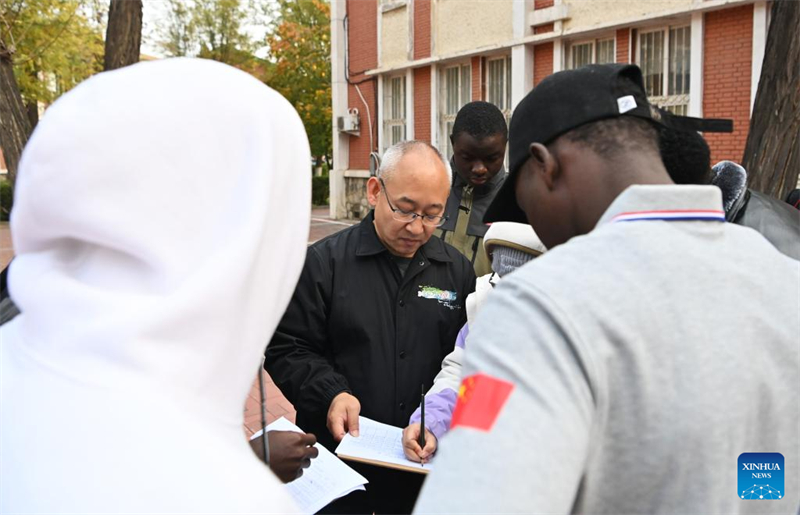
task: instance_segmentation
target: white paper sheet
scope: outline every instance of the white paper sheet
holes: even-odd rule
[[[356,472],[324,447],[318,444],[314,446],[320,451],[318,457],[312,460],[309,468],[305,469],[301,477],[285,486],[303,513],[314,514],[334,500],[357,490],[365,490],[364,486],[368,480]],[[269,432],[274,430],[304,432],[286,418],[282,417],[266,427]],[[261,430],[250,438],[253,439],[261,436]]]
[[[348,432],[334,452],[339,455],[371,460],[403,466],[424,469],[428,471],[433,469],[430,462],[423,464],[409,460],[405,457],[402,445],[402,433],[404,429],[375,421],[362,416],[359,419],[359,437],[353,437]]]

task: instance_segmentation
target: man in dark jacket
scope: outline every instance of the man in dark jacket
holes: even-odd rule
[[[439,236],[452,245],[468,258],[473,265],[477,276],[491,273],[491,265],[483,247],[482,241],[488,227],[482,220],[486,210],[505,179],[506,174],[503,165],[508,134],[507,124],[501,111],[492,103],[476,101],[467,104],[459,110],[450,136],[453,149],[451,164],[453,171],[453,186],[447,201],[446,214],[448,218],[442,227]]]
[[[308,250],[305,266],[292,300],[266,352],[265,367],[286,397],[297,408],[297,425],[316,435],[320,443],[333,450],[346,433],[358,436],[358,415],[403,428],[419,402],[421,385],[431,385],[444,357],[453,349],[457,333],[466,320],[465,299],[474,289],[475,276],[468,259],[440,239],[430,237],[445,220],[444,210],[450,186],[450,170],[438,151],[426,143],[413,141],[398,144],[386,151],[378,175],[367,182],[368,201],[375,208],[361,223],[314,244]],[[410,512],[421,484],[420,475],[377,468],[355,467],[370,480],[366,494],[360,492],[330,508],[335,512]]]
[[[788,204],[751,189],[747,188],[747,174],[744,168],[737,164],[729,161],[723,161],[711,168],[710,163],[710,150],[703,137],[695,131],[662,127],[659,132],[659,143],[661,156],[667,170],[673,180],[678,184],[714,184],[722,190],[724,207],[727,221],[752,228],[760,233],[782,253],[794,259],[800,260],[800,211],[792,209]]]
[[[8,269],[8,264],[0,273],[0,326],[17,316],[20,313],[18,309],[11,299],[9,294],[7,281]]]

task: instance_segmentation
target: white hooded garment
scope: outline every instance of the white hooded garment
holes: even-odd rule
[[[4,513],[240,513],[293,512],[295,508],[278,481],[250,450],[242,430],[243,405],[266,345],[290,299],[303,264],[310,213],[310,151],[301,120],[286,99],[245,73],[209,60],[175,59],[144,63],[95,76],[62,97],[45,114],[23,153],[11,223],[16,257],[10,269],[10,292],[23,313],[0,329],[0,510]]]

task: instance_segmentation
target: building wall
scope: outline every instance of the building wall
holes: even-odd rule
[[[345,177],[345,209],[348,218],[358,219],[362,219],[369,213],[370,207],[368,203],[366,189],[366,179],[362,178]]]
[[[568,6],[569,19],[565,20],[563,26],[565,30],[571,30],[579,28],[586,29],[623,20],[637,19],[654,13],[674,11],[680,9],[689,10],[696,0],[641,0],[637,1],[605,0],[564,0],[564,4]]]
[[[421,140],[431,143],[431,66],[420,68],[414,70],[414,139]]]
[[[553,65],[554,43],[550,42],[534,46],[534,81],[533,86],[537,85],[547,76],[553,73]]]
[[[431,56],[431,18],[432,14],[431,9],[431,0],[413,0],[414,31],[414,42],[413,55],[414,59],[422,59]]]
[[[627,63],[631,62],[630,55],[630,29],[626,28],[624,29],[620,29],[616,31],[616,63]]]
[[[471,60],[471,72],[472,76],[471,87],[471,97],[473,101],[483,100],[483,58],[475,56]]]
[[[705,137],[712,151],[712,164],[722,160],[742,161],[749,127],[750,116],[753,21],[753,5],[746,5],[740,7],[707,13],[705,17],[703,74],[704,78],[703,99],[703,116],[711,118],[729,118],[734,120],[734,132],[730,134],[706,134]]]
[[[513,12],[513,0],[436,0],[434,12],[435,55],[446,55],[457,52],[470,50],[481,47],[512,40],[513,36],[512,16]]]
[[[407,75],[406,87],[410,90],[407,105],[408,129],[415,138],[447,146],[438,133],[441,90],[441,69],[449,64],[469,62],[472,68],[471,87],[473,100],[486,99],[485,61],[489,57],[510,50],[511,43],[515,41],[513,90],[525,92],[562,66],[554,60],[568,57],[569,42],[614,35],[616,42],[616,62],[634,62],[636,35],[642,29],[692,20],[692,61],[702,73],[693,73],[693,105],[700,116],[733,119],[736,130],[733,134],[707,134],[713,160],[741,160],[749,124],[754,39],[763,40],[753,32],[754,10],[752,3],[735,3],[705,13],[691,14],[691,10],[705,5],[702,0],[645,0],[638,2],[615,0],[526,0],[525,5],[540,9],[566,4],[571,18],[539,26],[535,32],[520,15],[520,5],[511,0],[410,0],[403,6],[381,13],[379,0],[345,0],[349,19],[350,80],[357,83],[369,107],[373,126],[373,141],[370,147],[367,110],[353,85],[347,85],[348,107],[358,109],[361,115],[361,136],[348,136],[349,161],[342,184],[348,214],[365,214],[364,194],[365,172],[369,167],[369,152],[378,145],[378,109],[382,107],[377,95],[378,70],[393,67],[394,71],[382,73],[383,78],[407,72],[403,68],[415,60],[444,57],[443,62],[417,62]],[[582,26],[588,28],[614,23],[626,24],[583,34],[574,32]],[[555,40],[540,42],[531,37],[535,33],[556,36]],[[515,26],[520,36],[529,38],[524,46],[512,37]],[[653,19],[653,15],[664,12],[670,16]],[[561,30],[566,30],[570,33],[558,38]],[[475,52],[467,57],[458,52]],[[413,27],[409,27],[409,15],[413,18]],[[648,19],[632,20],[646,15]]]
[[[351,82],[361,82],[358,86],[368,105],[373,127],[373,149],[377,144],[377,79],[366,76],[365,72],[378,67],[377,44],[377,1],[347,0],[347,11],[349,22],[348,47],[349,51],[349,76]],[[350,136],[349,170],[367,170],[369,166],[370,141],[367,110],[356,89],[351,83],[348,87],[348,107],[358,109],[361,120],[361,136]]]
[[[387,12],[381,13],[381,53],[380,66],[385,67],[402,64],[409,60],[409,22],[408,15],[409,11],[407,5]]]

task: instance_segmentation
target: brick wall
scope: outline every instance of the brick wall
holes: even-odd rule
[[[483,91],[483,66],[482,68],[483,61],[481,57],[472,57],[471,62],[471,70],[472,76],[471,93],[473,101],[483,100],[484,96]]]
[[[413,6],[414,26],[414,60],[430,57],[431,53],[431,0],[414,0]]]
[[[377,1],[347,0],[347,9],[349,32],[348,37],[349,65],[350,81],[356,82],[366,79],[364,72],[377,67],[378,56],[377,51]],[[361,121],[361,137],[350,136],[350,169],[368,169],[370,148],[369,126],[366,109],[354,86],[348,85],[348,107],[358,109]],[[377,91],[377,81],[369,80],[358,85],[369,106],[373,127],[373,146],[377,146],[377,107],[376,103]]]
[[[533,86],[535,87],[543,79],[547,76],[553,73],[553,66],[554,62],[553,53],[554,47],[552,42],[550,42],[534,46],[534,79]]]
[[[431,66],[414,69],[414,139],[431,142]]]
[[[554,23],[548,23],[550,24],[546,24],[538,26],[534,28],[534,34],[536,35],[551,32],[555,31],[554,30]]]
[[[630,55],[630,29],[620,29],[616,31],[616,63],[627,63],[631,62]]]
[[[725,159],[741,162],[743,155],[749,126],[751,82],[752,50],[753,5],[739,7],[712,12],[705,14],[703,80],[703,116],[711,118],[729,118],[734,120],[734,132],[730,134],[718,134],[710,133],[705,135],[711,149],[712,164]]]
[[[535,0],[534,5],[534,9],[536,10],[554,6],[554,0]]]

